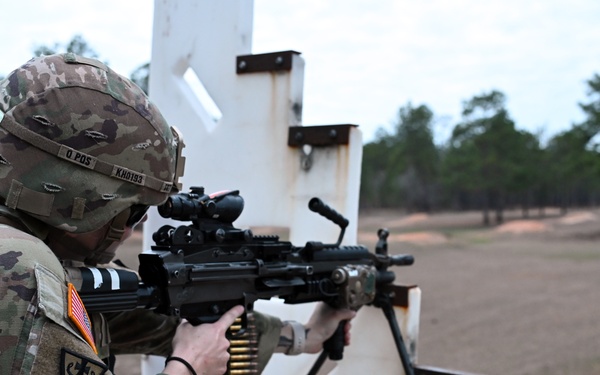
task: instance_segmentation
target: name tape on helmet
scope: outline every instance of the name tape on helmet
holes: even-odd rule
[[[160,187],[160,192],[165,193],[170,193],[172,190],[174,186],[174,184],[173,183],[163,182],[163,184],[161,188]]]
[[[12,134],[39,149],[73,163],[105,175],[125,181],[164,193],[169,193],[173,187],[173,181],[166,181],[107,162],[90,155],[58,143],[30,130],[18,123],[10,116],[5,116],[0,122],[0,126]]]
[[[87,154],[78,151],[67,146],[61,145],[60,150],[59,148],[58,156],[64,159],[66,159],[77,164],[90,169],[94,169],[97,161],[97,158]]]
[[[111,177],[114,177],[134,184],[143,186],[145,185],[146,175],[141,173],[140,173],[115,165],[112,170]]]

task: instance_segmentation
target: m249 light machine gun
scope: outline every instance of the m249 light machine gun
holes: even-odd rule
[[[104,293],[82,289],[80,293],[88,310],[101,312],[120,311],[136,308],[154,309],[158,313],[182,317],[194,324],[213,322],[234,305],[243,305],[248,313],[252,311],[254,302],[260,299],[282,298],[285,303],[294,304],[323,301],[336,308],[348,308],[357,310],[364,305],[373,305],[382,309],[388,321],[406,374],[413,374],[412,366],[404,344],[391,302],[397,288],[393,283],[396,274],[387,267],[410,265],[415,261],[411,255],[387,255],[387,230],[379,229],[375,254],[362,245],[346,246],[340,245],[349,221],[317,198],[310,199],[309,208],[337,224],[342,229],[337,242],[332,244],[310,241],[303,246],[296,246],[275,236],[257,236],[247,229],[234,228],[233,223],[243,211],[244,201],[237,191],[225,191],[207,195],[201,187],[191,188],[190,192],[173,195],[158,210],[162,217],[192,223],[175,227],[166,224],[153,234],[154,247],[139,255],[139,274],[142,280],[134,286],[120,288],[121,295],[118,299],[115,291]],[[343,322],[334,335],[325,343],[323,352],[311,370],[315,375],[326,357],[335,360],[342,359],[344,344]],[[245,313],[241,322],[242,332],[249,322]]]

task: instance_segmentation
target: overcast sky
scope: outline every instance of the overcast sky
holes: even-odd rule
[[[509,112],[519,127],[535,132],[544,129],[547,137],[567,128],[583,118],[577,103],[587,101],[585,81],[600,71],[600,1],[594,0],[500,0],[431,0],[419,1],[397,0],[255,0],[253,54],[291,49],[301,52],[306,62],[304,92],[304,125],[351,123],[360,125],[366,141],[371,141],[378,127],[390,129],[399,108],[410,101],[414,105],[427,104],[438,118],[435,128],[437,142],[445,141],[454,124],[459,121],[463,101],[493,89],[502,91],[507,95]],[[34,47],[43,44],[65,43],[79,33],[118,72],[128,76],[137,66],[149,61],[151,53],[153,2],[149,0],[101,0],[86,1],[64,0],[21,2],[4,0],[0,14],[0,23],[3,27],[0,73],[4,75],[30,58]]]

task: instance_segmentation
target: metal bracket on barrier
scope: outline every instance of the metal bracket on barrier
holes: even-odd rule
[[[289,127],[288,138],[288,146],[295,147],[300,149],[300,163],[303,170],[307,171],[313,166],[313,152],[315,147],[322,147],[344,145],[349,145],[350,129],[358,126],[350,124],[341,124],[339,125],[307,126],[293,126]]]
[[[410,290],[417,287],[417,285],[394,285],[394,291],[392,301],[393,306],[406,308],[409,307],[409,294]]]
[[[322,147],[338,145],[349,145],[350,129],[359,125],[347,124],[341,124],[339,125],[307,126],[293,126],[289,127],[288,140],[288,146],[293,147],[301,147],[305,145],[309,145],[315,147]]]
[[[261,72],[280,71],[289,71],[292,69],[293,55],[299,55],[300,52],[290,50],[264,54],[244,55],[236,57],[236,73],[241,74]]]

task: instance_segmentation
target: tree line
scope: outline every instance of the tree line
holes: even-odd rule
[[[392,131],[379,130],[374,140],[364,145],[360,196],[362,208],[403,208],[409,211],[470,210],[482,210],[484,224],[490,224],[492,215],[497,223],[503,222],[503,213],[506,208],[521,208],[524,217],[529,216],[531,209],[538,209],[543,216],[545,206],[559,206],[564,214],[569,207],[594,206],[600,202],[600,150],[595,136],[600,129],[600,76],[596,74],[587,82],[589,103],[578,103],[585,116],[585,120],[554,136],[542,145],[541,136],[518,128],[506,108],[506,95],[498,90],[483,93],[463,102],[462,118],[454,127],[449,139],[444,145],[436,145],[433,138],[434,112],[425,104],[415,106],[409,102],[400,108]]]

